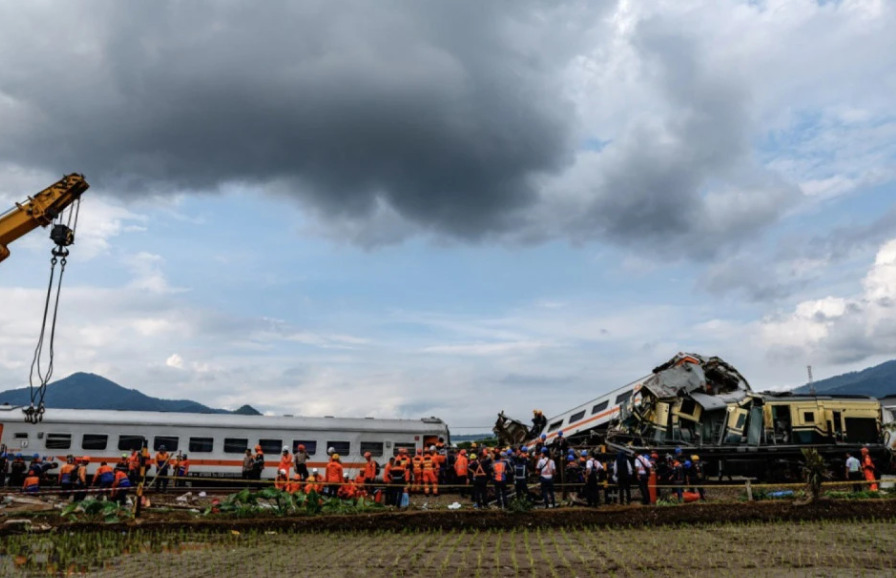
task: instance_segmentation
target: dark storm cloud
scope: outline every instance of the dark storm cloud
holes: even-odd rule
[[[131,196],[189,191],[214,192],[227,185],[242,184],[298,200],[321,220],[323,232],[362,245],[390,244],[421,230],[463,239],[499,237],[532,243],[550,238],[599,239],[660,253],[707,259],[776,220],[799,194],[751,160],[751,105],[749,84],[710,58],[713,49],[699,34],[658,18],[641,21],[627,40],[638,59],[632,70],[652,106],[646,110],[619,110],[625,121],[619,134],[605,135],[592,167],[575,161],[582,135],[579,112],[570,100],[570,63],[586,55],[607,54],[606,37],[616,33],[603,4],[396,2],[207,3],[192,2],[40,4],[0,11],[0,159],[22,167],[85,172],[97,189]],[[584,99],[588,106],[600,106],[600,95]],[[570,190],[582,192],[570,208]]]
[[[382,201],[412,222],[456,236],[473,237],[511,225],[515,212],[533,203],[532,176],[561,169],[571,159],[573,108],[563,97],[557,71],[564,65],[563,36],[544,36],[544,10],[516,3],[398,3],[394,2],[208,3],[153,2],[144,4],[98,3],[7,10],[0,31],[7,37],[0,52],[0,119],[14,118],[0,137],[0,154],[6,161],[26,166],[85,172],[97,186],[127,194],[165,193],[174,190],[214,191],[226,183],[267,184],[298,197],[325,216],[365,217]]]

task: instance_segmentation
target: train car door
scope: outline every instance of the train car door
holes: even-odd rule
[[[832,411],[831,427],[830,431],[833,436],[835,443],[843,442],[842,413],[839,411]]]
[[[748,412],[746,409],[735,406],[729,406],[728,411],[728,418],[724,443],[727,444],[740,444],[743,440],[743,434],[746,423]]]

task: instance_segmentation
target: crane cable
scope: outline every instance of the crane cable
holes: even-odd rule
[[[80,199],[77,199],[69,210],[65,224],[62,215],[58,216],[50,235],[56,246],[52,249],[51,268],[40,333],[33,357],[29,379],[30,406],[24,410],[26,422],[37,423],[42,420],[45,408],[44,399],[48,383],[52,377],[54,366],[54,347],[56,324],[63,277],[69,253],[68,246],[74,243],[74,235],[79,215]],[[46,368],[42,370],[41,363],[44,356],[45,344],[48,355]],[[51,301],[53,302],[48,333],[48,319]],[[56,267],[58,263],[59,267],[58,279],[56,277]],[[54,278],[56,283],[54,288]]]

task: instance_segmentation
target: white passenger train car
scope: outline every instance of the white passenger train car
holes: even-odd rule
[[[87,456],[91,458],[91,471],[102,461],[117,462],[123,453],[143,447],[144,439],[152,455],[163,444],[171,455],[180,452],[189,456],[191,475],[207,477],[240,477],[244,451],[260,444],[266,457],[266,468],[262,477],[274,478],[284,445],[293,453],[300,443],[310,455],[309,467],[324,467],[328,459],[327,449],[331,447],[339,454],[347,473],[354,474],[363,465],[365,452],[370,452],[381,465],[404,447],[412,454],[416,449],[435,444],[441,438],[450,444],[450,433],[447,425],[439,418],[403,419],[267,416],[102,410],[47,409],[42,422],[35,424],[25,423],[21,406],[0,406],[0,443],[12,454],[51,456],[63,461],[66,455]]]
[[[622,408],[628,404],[637,403],[640,399],[639,392],[643,382],[651,376],[646,376],[640,379],[613,390],[583,404],[548,419],[545,428],[539,433],[546,436],[546,443],[550,445],[555,442],[560,432],[568,439],[576,435],[595,429],[605,427],[611,422],[619,419]],[[527,443],[531,445],[537,441],[537,437]]]

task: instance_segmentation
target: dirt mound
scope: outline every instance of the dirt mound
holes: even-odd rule
[[[319,532],[414,531],[488,529],[583,527],[607,526],[633,528],[678,525],[700,525],[728,523],[828,520],[896,519],[896,500],[838,501],[824,500],[812,506],[797,506],[782,502],[699,504],[669,507],[612,506],[595,509],[565,508],[524,512],[506,512],[498,510],[449,510],[371,513],[346,516],[254,517],[237,519],[220,517],[187,517],[183,515],[148,513],[144,518],[120,524],[77,523],[69,524],[54,524],[56,530],[79,531],[124,530],[136,527],[146,530],[190,529],[196,531],[296,531]]]

